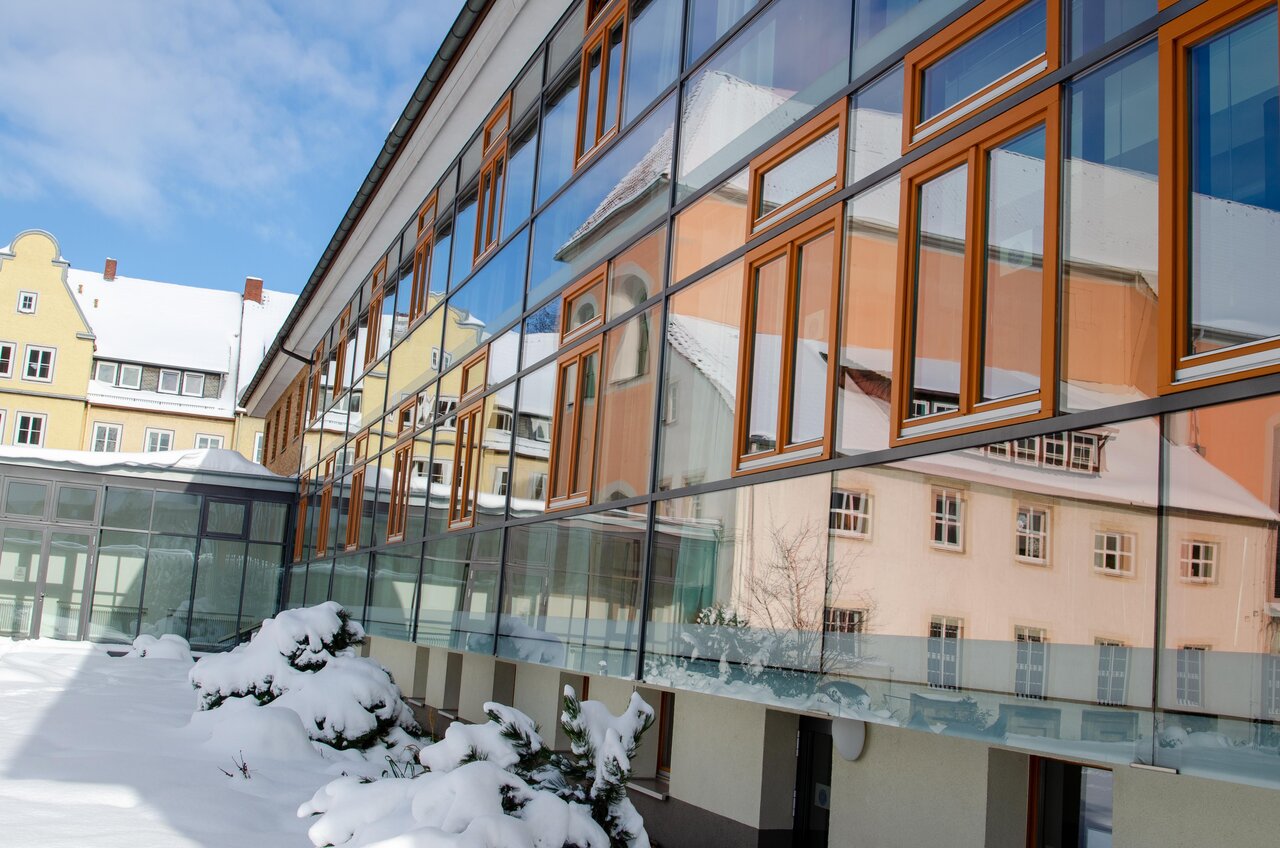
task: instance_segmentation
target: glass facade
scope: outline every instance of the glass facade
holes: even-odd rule
[[[1239,781],[1280,786],[1280,557],[1280,318],[1276,312],[1278,143],[1276,5],[1210,1],[1162,19],[1153,2],[618,1],[590,25],[575,6],[513,87],[505,176],[486,178],[483,127],[385,255],[392,271],[332,311],[333,329],[315,357],[299,473],[304,497],[285,604],[340,599],[376,633],[428,645],[954,735],[1089,763],[1143,763]],[[138,628],[142,571],[192,581],[188,628],[230,639],[232,570],[253,581],[255,544],[184,546],[185,531],[148,525],[148,508],[108,489],[97,591],[115,594],[116,629]],[[494,245],[476,250],[476,193],[509,200]],[[258,522],[206,504],[196,517],[204,534]],[[35,509],[40,493],[14,491],[13,510]]]

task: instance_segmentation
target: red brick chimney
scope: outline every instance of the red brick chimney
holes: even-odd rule
[[[117,260],[113,258],[106,258],[103,276],[104,280],[108,281],[112,281],[116,278],[117,264]]]
[[[263,301],[263,280],[255,277],[246,277],[244,288],[243,299],[246,301],[252,301],[261,304]]]

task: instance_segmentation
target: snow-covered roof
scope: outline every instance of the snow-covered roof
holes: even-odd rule
[[[280,476],[261,465],[247,459],[237,451],[226,449],[199,449],[152,452],[100,452],[49,449],[24,446],[0,446],[0,464],[25,465],[113,474],[188,478],[200,475],[235,476],[260,478],[251,485],[283,491],[293,489],[294,484],[290,478]]]

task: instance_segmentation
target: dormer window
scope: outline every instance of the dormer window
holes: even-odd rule
[[[201,397],[204,395],[205,375],[198,373],[188,372],[183,374],[181,394],[188,396]]]
[[[34,314],[36,311],[38,297],[37,293],[29,291],[20,291],[18,294],[17,311],[22,314]]]

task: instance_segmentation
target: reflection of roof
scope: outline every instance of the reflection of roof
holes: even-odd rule
[[[202,474],[225,475],[248,475],[258,478],[253,484],[281,490],[293,490],[294,483],[245,458],[236,451],[224,449],[201,449],[154,452],[99,452],[8,446],[0,446],[0,462],[16,465],[28,465],[52,468],[64,468],[108,474],[121,474],[168,477],[187,477]],[[287,485],[283,487],[271,486],[276,481]]]
[[[613,187],[596,208],[572,234],[565,244],[557,252],[555,258],[560,259],[573,252],[574,248],[589,234],[600,227],[607,220],[650,195],[654,190],[666,185],[670,178],[673,131],[669,127],[639,162]]]
[[[701,74],[686,98],[681,130],[680,173],[684,177],[711,159],[724,148],[726,141],[736,138],[765,121],[775,124],[764,136],[772,137],[786,129],[797,116],[779,107],[787,103],[792,93],[755,84],[720,70],[714,70]]]

